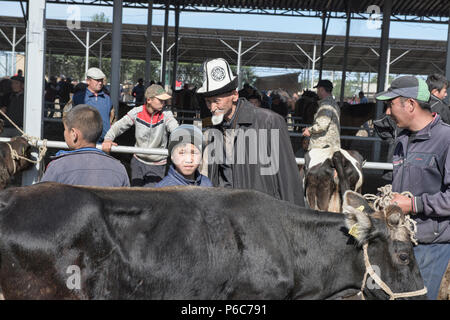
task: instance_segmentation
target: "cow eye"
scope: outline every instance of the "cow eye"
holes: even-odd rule
[[[408,264],[409,262],[409,255],[406,253],[400,253],[398,256],[401,263],[404,264]]]

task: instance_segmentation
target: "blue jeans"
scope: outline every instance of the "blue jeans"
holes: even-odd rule
[[[440,285],[450,259],[450,243],[443,243],[441,244],[424,244],[414,247],[414,251],[415,257],[419,266],[420,272],[428,291],[427,295],[429,299],[436,300],[439,292]]]

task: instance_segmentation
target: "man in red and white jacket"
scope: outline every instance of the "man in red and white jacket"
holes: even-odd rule
[[[132,109],[122,118],[113,125],[106,134],[102,146],[103,151],[110,152],[112,146],[117,144],[113,142],[115,138],[119,136],[134,125],[135,127],[136,147],[143,148],[159,148],[163,149],[167,148],[168,136],[179,125],[172,112],[164,109],[166,101],[172,97],[159,85],[155,84],[147,88],[145,92],[146,104]],[[164,178],[167,160],[167,156],[159,155],[134,154],[130,164],[131,166],[131,186],[139,186],[152,187]]]

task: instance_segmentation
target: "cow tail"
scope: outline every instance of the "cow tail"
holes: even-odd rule
[[[333,155],[332,162],[333,160],[334,168],[336,169],[338,178],[339,180],[338,186],[340,194],[341,199],[341,203],[343,203],[344,195],[345,191],[349,190],[350,189],[350,185],[348,180],[345,174],[344,165],[343,167],[344,162],[344,158],[341,152],[340,151],[336,151]]]

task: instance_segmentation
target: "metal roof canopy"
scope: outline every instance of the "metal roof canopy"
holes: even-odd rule
[[[307,69],[308,59],[301,49],[312,57],[315,45],[320,48],[321,35],[233,30],[194,28],[179,28],[179,61],[201,63],[207,58],[226,57],[230,63],[236,64],[237,58],[235,53],[220,40],[225,42],[234,48],[238,47],[239,37],[242,41],[242,51],[250,50],[242,58],[242,66],[248,66]],[[445,41],[390,39],[391,62],[398,58],[390,67],[391,73],[402,74],[416,74],[425,75],[445,70],[445,54],[447,46]],[[349,45],[348,66],[347,70],[351,72],[367,72],[376,73],[378,68],[378,38],[368,37],[350,37]],[[47,40],[47,53],[85,56],[86,50],[69,31],[65,20],[46,20]],[[122,31],[122,58],[145,60],[147,25],[124,24]],[[100,55],[100,41],[104,58],[111,55],[112,43],[111,32],[112,23],[82,22],[80,30],[74,30],[74,34],[85,43],[86,31],[90,32],[91,45],[98,39],[103,38],[90,49],[91,54]],[[333,47],[325,56],[323,69],[333,71],[341,71],[343,63],[345,36],[334,36],[328,35],[325,47],[325,52]],[[0,17],[0,28],[8,38],[12,39],[15,26],[18,40],[25,32],[22,18]],[[153,44],[160,50],[164,26],[153,26],[152,34]],[[0,34],[0,50],[11,51],[11,44]],[[168,40],[169,48],[174,42],[174,27],[169,27]],[[15,51],[25,51],[25,40],[16,45]],[[159,53],[152,45],[152,60],[159,60]],[[257,42],[261,44],[252,48]]]
[[[375,5],[382,8],[386,1],[384,0],[313,0],[221,0],[173,0],[168,2],[174,6],[179,4],[181,12],[200,12],[246,14],[273,15],[291,16],[312,17],[321,17],[323,11],[331,12],[333,18],[346,18],[346,3],[348,3],[352,15],[352,19],[367,19],[367,10],[370,6]],[[422,0],[418,1],[406,0],[393,0],[391,21],[438,23],[448,23],[450,8],[450,2],[447,0]],[[100,0],[47,0],[47,3],[58,4],[70,4],[102,6],[112,6],[112,1]],[[138,0],[136,1],[123,1],[123,6],[129,8],[148,8],[148,1],[144,0]],[[153,3],[153,9],[159,9],[164,10],[167,1],[163,0],[155,0]]]

